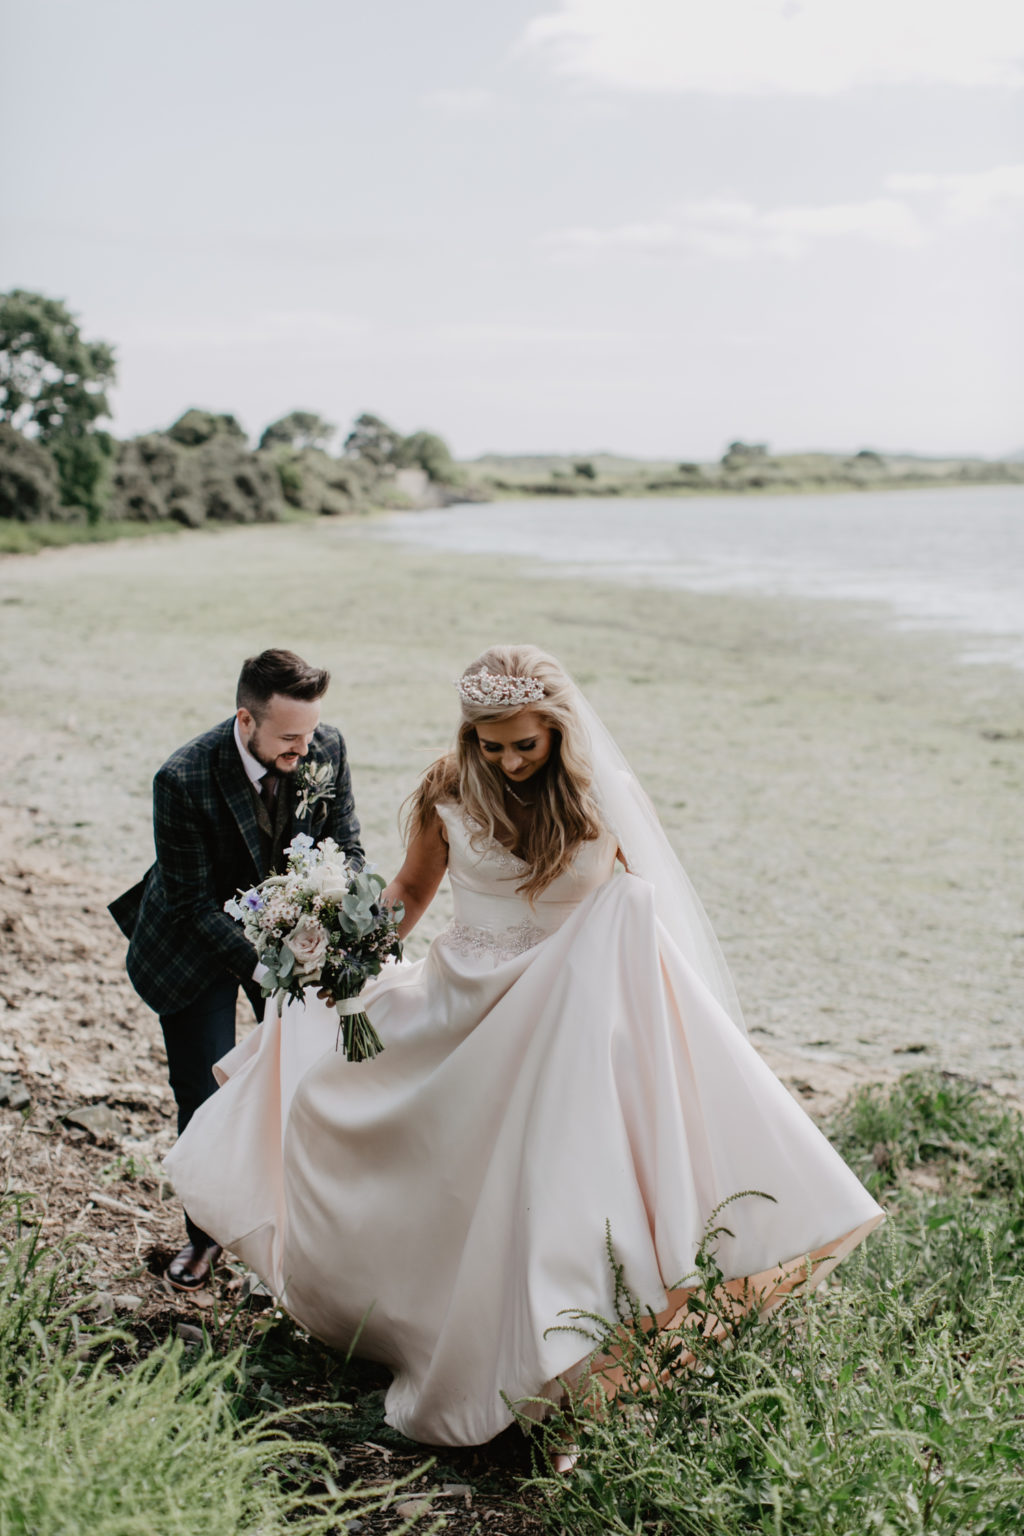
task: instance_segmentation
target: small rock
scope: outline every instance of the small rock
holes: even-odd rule
[[[240,1293],[241,1299],[248,1299],[253,1297],[271,1299],[273,1293],[255,1274],[249,1273],[242,1280]]]
[[[365,1529],[364,1522],[358,1519],[352,1519],[344,1526],[346,1536],[356,1536]]]
[[[5,1105],[13,1110],[21,1110],[29,1106],[31,1102],[31,1096],[21,1079],[15,1074],[0,1074],[0,1105]]]
[[[113,1296],[113,1302],[117,1311],[133,1313],[139,1310],[143,1305],[143,1299],[136,1295],[129,1293],[120,1293]]]
[[[429,1512],[431,1506],[430,1499],[426,1497],[419,1497],[406,1500],[396,1506],[396,1512],[399,1517],[406,1519],[416,1516],[424,1515]]]
[[[100,1102],[96,1104],[80,1106],[64,1111],[62,1117],[65,1122],[83,1130],[98,1140],[109,1137],[118,1137],[125,1134],[125,1128],[106,1103]]]
[[[187,1344],[202,1345],[204,1338],[203,1331],[195,1326],[187,1323],[178,1323],[176,1327],[176,1336]]]
[[[115,1299],[110,1293],[100,1292],[97,1296],[92,1309],[95,1315],[95,1321],[102,1323],[113,1319],[115,1308]]]
[[[458,1497],[464,1497],[468,1503],[472,1498],[473,1490],[470,1485],[459,1483],[446,1483],[441,1486],[441,1492],[443,1496]]]

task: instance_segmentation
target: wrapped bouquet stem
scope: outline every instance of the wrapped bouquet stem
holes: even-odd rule
[[[405,912],[400,903],[390,906],[383,900],[384,879],[372,869],[350,867],[338,845],[329,837],[317,846],[309,836],[299,835],[287,848],[287,872],[273,876],[225,903],[225,910],[239,921],[266,969],[261,986],[265,997],[304,999],[305,990],[311,986],[330,998],[339,1015],[339,1044],[349,1062],[363,1061],[377,1055],[384,1047],[358,999],[367,980],[377,975],[388,958],[401,958],[402,947],[397,928]]]
[[[362,1007],[358,996],[336,999],[334,1005],[339,1015],[339,1040],[346,1058],[351,1061],[370,1059],[378,1054],[384,1047],[377,1032]]]

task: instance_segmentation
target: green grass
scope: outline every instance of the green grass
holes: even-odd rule
[[[572,1478],[554,1479],[538,1467],[528,1488],[543,1495],[536,1509],[551,1536],[662,1532],[674,1536],[920,1536],[983,1536],[1024,1530],[1024,1134],[1020,1117],[977,1087],[939,1074],[911,1074],[894,1087],[855,1094],[830,1129],[834,1140],[888,1208],[889,1222],[840,1267],[824,1292],[789,1304],[766,1321],[732,1319],[724,1345],[701,1339],[695,1369],[680,1363],[696,1336],[669,1330],[630,1334],[627,1389],[603,1412],[581,1400],[572,1418],[555,1418],[546,1435],[577,1440],[583,1454]],[[696,1316],[713,1309],[714,1258],[708,1251]],[[598,1348],[608,1347],[615,1333],[609,1324],[597,1330]],[[620,1314],[628,1320],[632,1303],[621,1295]]]
[[[227,529],[253,526],[212,519],[199,529],[188,529],[173,519],[154,521],[107,521],[102,519],[95,523],[82,521],[25,523],[0,519],[0,555],[36,554],[45,549],[154,536],[223,531]],[[282,524],[316,523],[317,514],[286,506],[275,522]],[[353,512],[350,516],[367,516],[370,512]]]
[[[499,501],[541,497],[632,499],[705,497],[743,495],[760,497],[857,493],[1021,483],[1024,477],[1010,468],[1004,474],[988,470],[949,476],[912,472],[872,478],[853,474],[845,476],[839,472],[816,475],[797,472],[775,476],[710,476],[700,481],[670,473],[662,477],[611,478],[595,480],[564,478],[524,480],[480,478],[479,486],[489,499]]]
[[[275,1535],[328,1536],[394,1499],[394,1490],[338,1489],[335,1460],[300,1409],[250,1392],[238,1348],[221,1358],[206,1348],[191,1359],[180,1342],[161,1341],[141,1359],[133,1359],[129,1336],[117,1330],[96,1331],[85,1322],[91,1299],[73,1249],[48,1247],[41,1242],[27,1198],[8,1198],[1,1204],[4,1227],[0,1257],[0,1536],[197,1536]],[[392,1528],[408,1530],[415,1520]]]
[[[0,520],[0,554],[35,554],[46,548],[63,547],[74,544],[106,542],[128,538],[183,532],[182,525],[172,521],[152,522],[121,521],[29,523]]]

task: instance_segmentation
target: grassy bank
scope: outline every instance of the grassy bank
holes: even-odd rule
[[[706,495],[755,495],[856,492],[997,484],[1024,484],[1024,462],[971,459],[927,459],[909,455],[883,455],[867,451],[852,455],[822,453],[772,454],[759,445],[737,445],[719,461],[700,463],[634,460],[607,453],[577,458],[555,455],[521,456],[487,456],[462,465],[463,472],[493,500],[532,496],[683,497]]]
[[[179,533],[184,531],[181,525],[167,522],[156,524],[138,522],[101,520],[91,523],[84,521],[26,523],[9,521],[0,522],[0,555],[34,554],[46,549],[62,548],[73,545],[105,543],[118,540]]]

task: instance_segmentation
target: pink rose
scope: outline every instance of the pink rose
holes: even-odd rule
[[[321,963],[326,953],[328,937],[323,926],[316,918],[304,915],[286,941],[295,958],[297,971],[308,973],[315,971]]]

